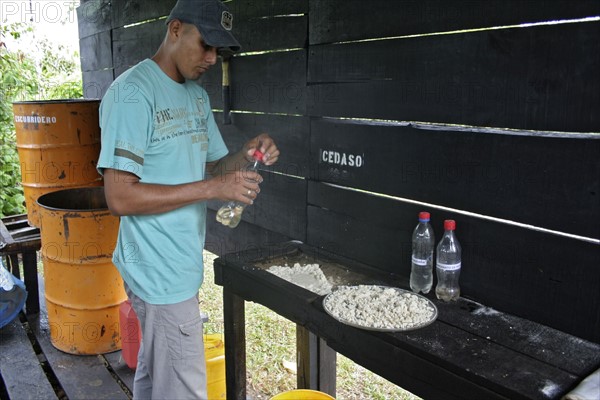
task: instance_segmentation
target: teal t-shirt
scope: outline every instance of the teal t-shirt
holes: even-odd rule
[[[102,100],[100,108],[101,146],[98,169],[102,173],[105,168],[123,170],[137,175],[142,183],[170,185],[204,180],[206,163],[218,160],[228,153],[213,116],[206,91],[192,80],[181,84],[169,78],[154,61],[147,59],[125,72],[114,81]],[[206,203],[199,202],[172,211],[158,214],[126,216],[121,217],[117,243],[113,257],[113,261],[127,284],[138,297],[151,304],[171,304],[186,300],[197,294],[203,280],[203,251],[205,235]]]

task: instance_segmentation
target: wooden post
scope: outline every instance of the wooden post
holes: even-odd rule
[[[246,400],[246,358],[245,335],[245,315],[244,300],[224,287],[223,292],[224,321],[225,345],[226,391],[228,400]]]
[[[328,346],[325,341],[309,331],[301,325],[296,325],[297,347],[297,387],[303,389],[319,390],[335,397],[336,393],[336,357],[337,353]]]
[[[39,293],[37,269],[37,256],[35,251],[25,251],[22,255],[24,274],[24,282],[28,292],[28,296],[26,300],[26,313],[29,315],[39,313],[40,308],[39,305]]]

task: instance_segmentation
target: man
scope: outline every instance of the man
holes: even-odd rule
[[[271,138],[264,133],[251,140],[237,153],[229,155],[215,122],[206,92],[195,81],[217,61],[217,50],[237,51],[240,46],[231,33],[233,17],[218,0],[179,0],[167,20],[167,34],[156,54],[122,74],[113,84],[102,100],[100,111],[102,134],[102,147],[98,168],[104,176],[106,199],[111,212],[122,217],[113,260],[125,282],[126,290],[141,323],[143,336],[134,383],[134,399],[168,399],[207,398],[202,324],[198,303],[198,291],[203,279],[202,253],[205,239],[206,199],[233,200],[251,204],[259,192],[260,174],[238,170],[251,159],[255,150],[263,151],[265,165],[277,162],[279,151]],[[214,177],[206,179],[205,171]]]

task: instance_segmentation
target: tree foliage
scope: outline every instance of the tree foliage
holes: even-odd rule
[[[0,26],[0,189],[0,217],[21,213],[25,212],[19,160],[16,144],[16,136],[12,106],[14,101],[46,100],[66,98],[79,98],[83,96],[83,90],[77,54],[68,54],[64,46],[53,47],[47,39],[36,42],[36,58],[32,58],[30,51],[26,54],[17,49],[12,49],[3,42],[9,34],[17,41],[25,35],[31,33],[34,29],[22,23],[14,24]]]

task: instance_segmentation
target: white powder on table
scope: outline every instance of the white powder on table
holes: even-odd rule
[[[331,294],[332,286],[327,279],[318,264],[312,264],[300,265],[299,263],[295,263],[293,267],[286,266],[271,266],[267,271],[277,276],[298,286],[300,286],[314,293],[321,295]]]
[[[432,321],[436,316],[436,310],[427,299],[410,292],[396,288],[373,285],[360,285],[356,286],[342,286],[326,298],[324,305],[325,309],[335,318],[343,322],[366,328],[385,330],[406,330],[425,325]]]

